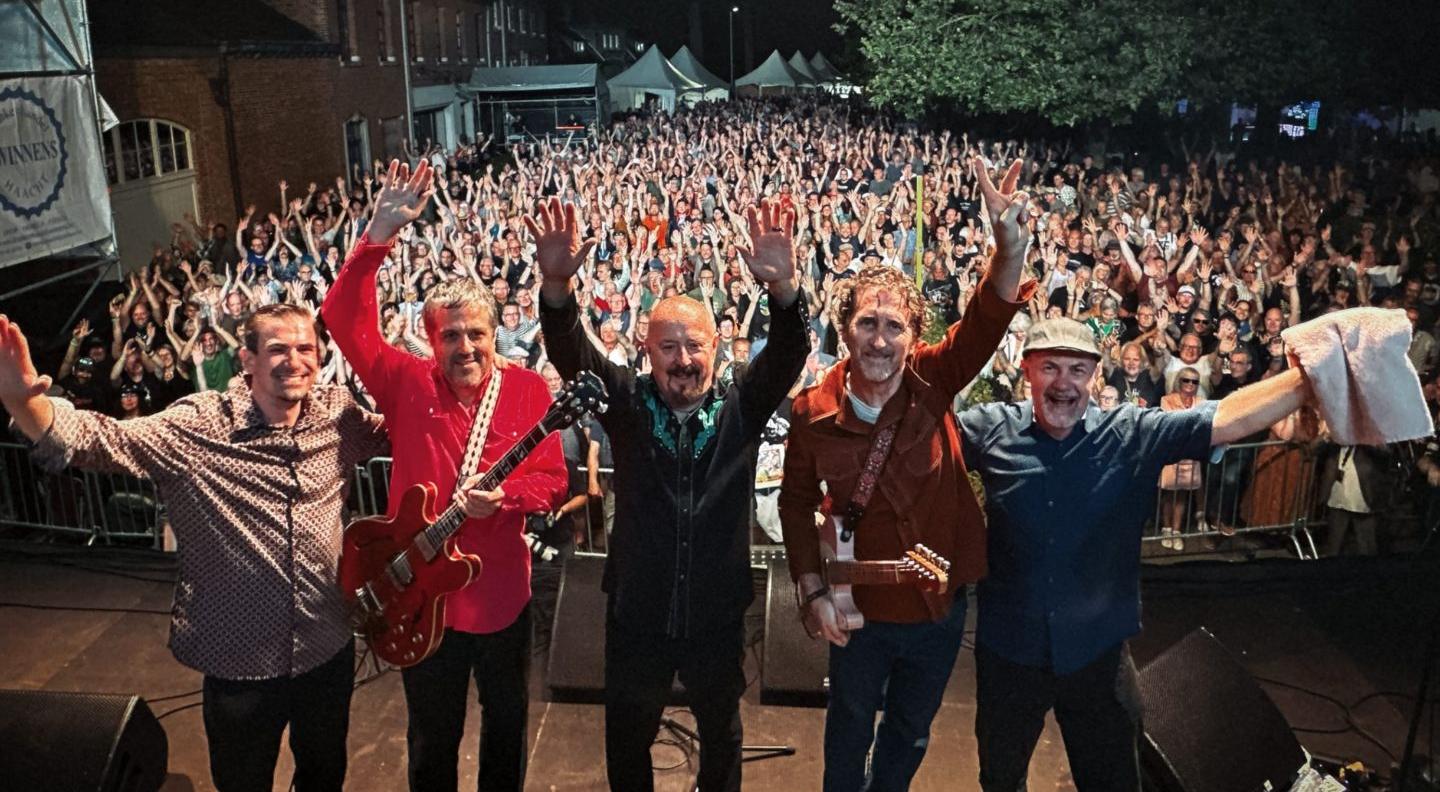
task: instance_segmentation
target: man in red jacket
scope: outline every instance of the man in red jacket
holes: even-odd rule
[[[558,437],[548,438],[492,492],[475,489],[478,478],[545,414],[551,399],[543,379],[534,372],[512,366],[497,366],[494,342],[498,311],[487,289],[466,277],[436,285],[427,293],[422,316],[435,358],[420,358],[387,345],[380,332],[375,277],[399,230],[419,215],[433,192],[430,166],[422,162],[414,172],[394,162],[366,232],[350,254],[322,308],[322,317],[339,347],[386,417],[394,453],[389,503],[398,504],[400,494],[418,482],[432,482],[440,493],[453,493],[477,408],[491,377],[501,377],[499,393],[478,469],[464,486],[466,520],[454,539],[459,551],[478,555],[485,565],[479,578],[447,599],[445,637],[434,655],[402,672],[408,710],[409,779],[411,790],[456,790],[458,749],[464,729],[467,686],[473,673],[482,709],[479,784],[480,790],[519,790],[523,786],[526,758],[527,677],[531,629],[528,611],[531,555],[523,536],[526,513],[553,511],[566,491],[566,470]]]
[[[835,321],[851,355],[794,401],[779,507],[790,566],[802,607],[830,644],[830,694],[824,741],[824,791],[906,790],[927,751],[929,732],[961,644],[965,621],[965,585],[983,577],[986,560],[984,521],[966,475],[952,403],[959,391],[978,373],[1001,342],[1013,316],[1034,289],[1033,281],[1021,289],[1026,233],[1020,222],[1027,197],[1014,191],[1020,168],[1017,160],[996,189],[981,162],[976,164],[998,245],[987,274],[961,320],[951,326],[944,340],[932,347],[920,341],[926,303],[914,283],[896,269],[871,265],[842,285]],[[847,631],[823,572],[814,515],[821,502],[823,481],[835,515],[847,515],[856,561],[898,560],[913,544],[922,543],[950,561],[950,588],[940,596],[902,585],[855,585],[854,602],[865,619],[863,629]],[[868,463],[873,442],[884,433],[890,438],[879,468]],[[868,477],[873,493],[860,519],[852,505],[858,506]],[[873,718],[882,705],[885,713],[876,735]],[[865,760],[874,745],[867,785]]]

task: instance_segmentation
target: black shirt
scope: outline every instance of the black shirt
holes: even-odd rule
[[[1123,368],[1117,367],[1107,379],[1106,384],[1115,387],[1119,394],[1119,400],[1123,403],[1131,403],[1142,408],[1159,407],[1164,392],[1163,379],[1156,379],[1150,371],[1142,369],[1133,383],[1129,381]]]
[[[803,294],[793,306],[773,312],[770,340],[749,366],[749,373],[725,393],[713,390],[683,424],[662,400],[651,377],[611,364],[594,348],[580,327],[574,297],[558,309],[541,302],[541,323],[551,360],[567,380],[585,368],[597,372],[606,384],[608,410],[598,418],[611,439],[614,458],[615,520],[602,588],[608,593],[610,612],[620,628],[677,638],[737,624],[753,599],[749,549],[750,517],[758,445],[767,422],[800,374],[808,351]]]
[[[960,285],[957,277],[948,276],[940,280],[926,279],[922,290],[926,300],[939,309],[947,326],[961,320],[957,304],[960,293]]]

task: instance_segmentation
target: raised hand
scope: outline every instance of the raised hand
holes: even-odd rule
[[[535,215],[526,215],[523,219],[527,228],[536,241],[536,262],[543,280],[551,283],[568,285],[570,279],[589,256],[596,244],[595,238],[580,240],[580,225],[574,203],[562,204],[558,197],[552,197],[547,201],[539,201]]]
[[[20,405],[32,398],[42,395],[51,385],[51,377],[39,375],[30,356],[28,341],[17,324],[11,323],[5,315],[0,315],[0,399],[11,413],[16,413]]]
[[[412,174],[407,164],[401,164],[398,159],[391,162],[384,189],[376,196],[374,212],[367,233],[373,242],[385,244],[390,242],[397,233],[420,216],[433,193],[433,172],[428,162],[422,160]]]
[[[782,210],[777,201],[747,208],[745,212],[751,242],[750,247],[736,246],[752,275],[766,285],[792,281],[794,273],[793,238],[795,218],[793,210]]]
[[[998,257],[1023,264],[1022,256],[1028,242],[1029,232],[1025,224],[1021,222],[1029,197],[1027,193],[1017,190],[1018,179],[1023,165],[1023,160],[1016,159],[1004,173],[997,188],[992,181],[982,159],[976,158],[974,163],[978,184],[983,197],[995,239]]]

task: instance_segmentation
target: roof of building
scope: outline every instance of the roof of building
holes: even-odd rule
[[[334,55],[339,46],[259,0],[146,0],[142,2],[103,2],[90,4],[92,42],[96,55],[183,55],[218,51],[223,44],[228,51],[262,55],[311,56]]]

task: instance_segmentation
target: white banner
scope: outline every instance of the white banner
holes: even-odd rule
[[[0,81],[0,267],[38,259],[111,237],[112,232],[108,195],[89,88],[82,77],[47,77]]]

